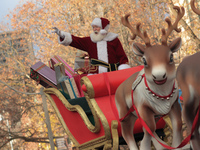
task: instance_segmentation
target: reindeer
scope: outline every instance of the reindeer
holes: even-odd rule
[[[177,146],[181,143],[182,137],[181,131],[182,129],[181,111],[180,106],[178,102],[178,89],[177,84],[175,81],[176,71],[175,64],[173,58],[173,53],[178,51],[181,46],[181,38],[174,39],[168,46],[167,40],[172,31],[181,32],[180,28],[177,27],[178,23],[183,16],[185,12],[183,7],[174,6],[174,9],[177,10],[178,15],[174,24],[172,24],[170,19],[168,18],[165,19],[168,25],[167,32],[164,28],[162,31],[161,45],[151,45],[150,40],[148,36],[146,30],[142,33],[140,29],[140,23],[136,23],[136,30],[131,26],[128,20],[129,14],[125,15],[121,20],[123,25],[129,28],[133,34],[132,39],[134,40],[137,36],[141,38],[145,43],[146,47],[139,43],[133,43],[132,47],[134,53],[142,58],[144,65],[144,69],[139,72],[135,73],[121,84],[117,89],[115,95],[115,99],[117,110],[118,110],[119,118],[124,118],[121,121],[122,135],[131,150],[137,150],[138,148],[133,135],[133,130],[135,121],[138,117],[134,111],[129,111],[135,106],[141,118],[145,121],[147,125],[153,133],[153,134],[160,142],[164,144],[164,142],[157,135],[155,131],[156,129],[156,125],[155,116],[168,114],[171,120],[173,129],[173,139],[172,146]],[[155,148],[160,150],[164,148],[144,129],[144,136],[141,142],[140,149],[143,150],[151,150],[151,139],[155,147]],[[133,94],[133,99],[131,98]]]
[[[182,115],[183,113],[183,118],[187,126],[188,132],[191,133],[191,131],[194,119],[196,114],[199,107],[200,99],[200,52],[198,52],[190,56],[185,57],[178,67],[177,69],[177,73],[176,78],[180,87],[182,91],[183,103],[183,110]],[[190,141],[191,145],[192,146],[194,150],[199,150],[200,148],[200,134],[198,130],[200,126],[200,120],[199,118],[195,129]],[[196,9],[194,5],[194,0],[190,2],[192,10],[197,14],[200,15],[200,10]]]

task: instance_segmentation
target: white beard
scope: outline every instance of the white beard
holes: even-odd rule
[[[97,34],[96,35],[93,31],[90,36],[92,41],[94,42],[98,42],[103,40],[107,35],[103,35],[99,33]]]

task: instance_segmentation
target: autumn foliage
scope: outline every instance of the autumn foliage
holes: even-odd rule
[[[0,149],[3,147],[7,148],[10,147],[10,139],[13,139],[13,145],[17,147],[30,147],[30,141],[33,147],[49,149],[49,144],[42,144],[49,142],[47,132],[41,98],[40,94],[30,95],[26,93],[38,93],[41,86],[38,85],[29,78],[30,66],[39,60],[45,63],[54,55],[60,55],[72,68],[74,65],[74,60],[78,50],[70,47],[65,47],[58,44],[57,34],[51,33],[52,27],[56,27],[61,30],[69,32],[77,36],[89,36],[91,32],[91,22],[96,17],[104,17],[109,19],[111,23],[110,31],[118,34],[130,62],[131,67],[143,64],[138,57],[133,54],[131,47],[130,33],[128,29],[121,24],[121,17],[127,13],[131,13],[130,22],[134,27],[137,22],[141,22],[141,31],[146,30],[151,40],[152,44],[160,44],[161,32],[161,28],[167,28],[167,24],[164,20],[167,16],[173,21],[176,17],[176,12],[172,10],[173,5],[184,6],[187,13],[181,21],[179,25],[182,29],[181,33],[174,33],[170,36],[169,41],[179,36],[183,37],[183,43],[180,52],[175,56],[177,64],[180,63],[183,57],[199,51],[200,46],[199,33],[199,17],[191,11],[188,2],[181,3],[175,0],[166,1],[164,0],[137,0],[120,0],[116,1],[110,0],[101,0],[97,1],[91,0],[35,0],[33,1],[27,1],[18,6],[6,17],[10,19],[9,25],[2,23],[0,26],[0,32],[7,32],[11,29],[17,33],[12,34],[13,38],[25,30],[29,33],[26,39],[21,39],[20,43],[26,43],[27,41],[33,45],[32,52],[27,49],[22,52],[17,51],[17,48],[11,45],[12,51],[6,49],[1,47],[0,48],[3,53],[0,57],[4,57],[7,61],[1,63],[0,69],[1,73],[0,78],[1,82],[0,99],[0,114],[5,118],[0,120]],[[62,127],[57,119],[51,106],[48,106],[51,118],[52,128],[54,136],[63,136],[64,134]],[[3,37],[0,43],[6,45],[6,37]],[[134,42],[142,42],[138,37]],[[13,87],[16,91],[13,90],[9,87]],[[7,123],[8,119],[9,127]]]

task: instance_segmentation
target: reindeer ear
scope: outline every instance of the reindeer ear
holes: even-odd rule
[[[182,43],[182,39],[180,38],[181,37],[177,38],[171,42],[169,46],[171,50],[173,53],[178,51],[180,48]]]
[[[132,48],[134,53],[139,56],[143,56],[144,52],[144,48],[145,49],[143,45],[138,43],[133,43]]]

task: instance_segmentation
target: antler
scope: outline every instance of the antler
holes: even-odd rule
[[[122,24],[130,29],[133,35],[132,35],[131,39],[133,40],[137,37],[135,36],[139,36],[145,43],[147,47],[148,47],[152,46],[150,44],[150,40],[148,36],[146,31],[143,32],[143,35],[140,29],[140,27],[141,23],[137,23],[136,25],[136,29],[133,28],[130,23],[128,19],[128,18],[130,15],[131,14],[126,14],[125,16],[121,18],[121,20]]]
[[[167,21],[168,26],[167,33],[165,29],[162,29],[162,38],[161,36],[162,45],[167,45],[167,39],[169,35],[170,35],[173,30],[174,30],[179,33],[181,30],[181,29],[177,27],[178,23],[184,15],[185,13],[185,11],[184,6],[183,8],[182,6],[180,11],[180,7],[176,6],[175,6],[172,8],[177,10],[177,17],[175,22],[172,26],[171,20],[168,18],[165,19],[166,23]]]
[[[198,15],[200,15],[200,10],[197,9],[194,4],[195,0],[191,0],[190,5],[191,5],[191,9]]]

